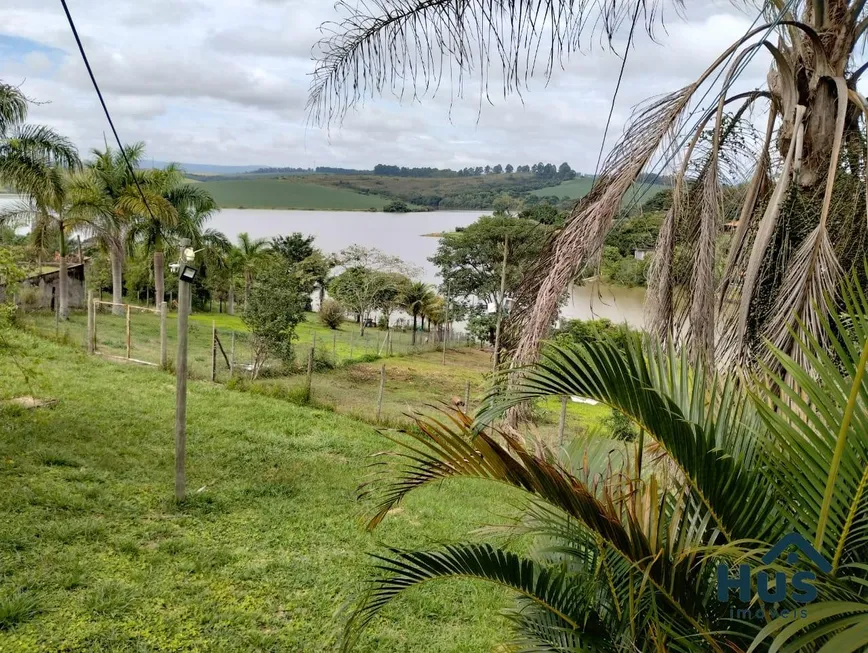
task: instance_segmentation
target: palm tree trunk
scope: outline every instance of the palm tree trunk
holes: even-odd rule
[[[163,300],[164,301],[165,292],[164,269],[164,253],[161,251],[155,251],[153,255],[154,280],[155,286],[155,303],[158,308]]]
[[[121,245],[113,245],[110,252],[110,257],[112,277],[112,311],[114,315],[121,316],[124,314],[123,303],[123,271],[124,253]]]
[[[416,342],[417,317],[417,315],[414,311],[413,316],[413,322],[412,341],[412,345],[415,346]]]
[[[244,301],[244,308],[246,309],[248,305],[250,291],[252,283],[252,276],[249,272],[245,272],[245,278]]]
[[[227,299],[227,315],[235,315],[235,294],[234,285],[230,285],[228,290]]]
[[[58,314],[60,320],[67,320],[69,313],[69,291],[66,250],[64,222],[61,218],[58,225],[60,233],[59,254],[59,273],[58,282],[59,300]]]

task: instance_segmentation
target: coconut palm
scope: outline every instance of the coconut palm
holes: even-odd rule
[[[204,225],[217,206],[213,198],[201,185],[186,183],[182,170],[173,163],[164,169],[148,171],[142,175],[146,186],[153,191],[159,192],[172,208],[172,211],[161,211],[134,215],[130,222],[127,237],[130,242],[140,243],[152,259],[156,299],[158,306],[165,298],[164,264],[167,247],[173,247],[178,237],[188,238],[199,249],[197,242],[202,236]]]
[[[410,284],[403,294],[402,303],[403,308],[412,315],[413,320],[412,345],[416,345],[417,317],[422,314],[425,306],[430,303],[434,294],[429,285],[421,281],[417,281]]]
[[[89,230],[109,255],[112,274],[113,313],[119,315],[123,314],[123,269],[131,227],[144,216],[154,216],[154,220],[166,225],[171,225],[177,222],[177,211],[163,195],[160,186],[161,179],[151,171],[137,170],[144,153],[144,143],[125,146],[126,159],[121,151],[107,147],[104,151],[92,150],[94,158],[81,173],[73,176],[69,184],[69,191],[72,202],[72,209],[79,218],[87,222]]]
[[[240,269],[244,279],[244,306],[246,308],[256,269],[262,262],[263,258],[268,251],[269,246],[267,240],[263,239],[252,239],[247,232],[243,232],[238,235],[238,244],[235,250],[235,255],[238,259],[237,264]]]
[[[868,25],[865,0],[768,1],[758,10],[755,26],[723,52],[694,83],[639,107],[605,162],[590,194],[577,203],[525,285],[510,321],[518,338],[516,359],[532,362],[558,310],[558,302],[578,270],[598,256],[626,195],[641,173],[659,173],[667,161],[674,167],[673,204],[664,222],[654,259],[649,308],[650,323],[660,337],[689,345],[694,357],[740,364],[771,356],[762,344],[766,338],[785,352],[800,352],[787,326],[795,313],[818,338],[825,297],[846,271],[860,268],[868,243],[865,201],[866,157],[863,144],[868,104],[855,87],[867,67],[858,60]],[[346,19],[329,27],[313,77],[308,107],[313,120],[323,124],[338,121],[360,100],[387,91],[436,90],[444,73],[463,87],[463,74],[480,75],[480,89],[487,89],[493,58],[500,62],[505,93],[521,91],[541,60],[546,78],[582,46],[582,40],[629,32],[628,45],[640,20],[650,33],[662,25],[663,1],[614,0],[610,3],[576,3],[565,0],[519,0],[493,3],[452,0],[383,0],[372,3],[339,2]],[[714,267],[721,227],[721,182],[735,169],[741,198],[739,216],[722,279],[715,278]],[[772,55],[766,86],[747,93],[730,93],[733,82],[759,49]],[[737,137],[745,112],[759,102],[768,110],[767,126],[753,152]],[[683,250],[684,270],[677,269],[675,253]]]
[[[509,397],[490,397],[474,423],[460,412],[445,419],[419,419],[419,430],[388,437],[400,447],[372,487],[366,483],[364,495],[374,497],[372,528],[382,521],[410,491],[447,479],[474,478],[505,484],[526,495],[527,506],[518,531],[537,537],[538,548],[528,557],[482,542],[421,551],[394,550],[377,558],[377,575],[348,623],[346,643],[349,649],[361,629],[405,590],[433,579],[471,577],[511,588],[518,598],[510,614],[519,651],[817,651],[862,651],[868,644],[868,421],[868,299],[855,283],[846,283],[838,309],[824,312],[820,326],[831,348],[803,331],[794,336],[801,355],[811,360],[814,375],[805,371],[794,357],[773,349],[783,374],[753,378],[751,391],[702,362],[692,363],[688,353],[631,335],[626,349],[606,340],[546,350],[539,364],[522,374]],[[640,441],[620,449],[602,437],[582,438],[564,452],[488,426],[514,403],[568,395],[588,396],[626,415],[641,432]],[[735,611],[749,605],[718,601],[718,577],[739,563],[771,571],[779,595],[798,573],[814,572],[817,598],[807,606],[808,619],[784,615],[803,608],[790,593],[765,604],[755,598],[750,618]],[[788,558],[763,561],[762,557],[791,532],[801,533],[825,560],[824,564]]]

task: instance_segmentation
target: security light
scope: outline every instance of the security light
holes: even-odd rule
[[[180,280],[185,282],[192,283],[198,273],[197,269],[193,267],[188,265],[184,265],[180,273]]]

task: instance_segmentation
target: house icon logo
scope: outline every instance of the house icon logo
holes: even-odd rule
[[[817,598],[817,591],[813,584],[816,579],[816,573],[807,568],[795,572],[789,582],[784,572],[759,571],[756,575],[757,593],[761,601],[768,603],[780,602],[788,597],[797,603],[806,604]],[[791,547],[795,549],[786,554],[786,563],[795,566],[800,562],[799,552],[815,567],[825,573],[830,573],[833,567],[801,534],[793,532],[785,536],[765,554],[760,558],[764,565],[770,565]],[[718,601],[725,602],[729,600],[731,590],[737,589],[739,599],[745,603],[751,602],[752,595],[751,568],[746,564],[740,564],[735,577],[729,576],[729,565],[721,562],[717,567]]]

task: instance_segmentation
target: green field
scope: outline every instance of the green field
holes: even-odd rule
[[[447,482],[415,493],[373,534],[359,524],[365,509],[355,500],[355,489],[368,475],[369,456],[389,444],[367,424],[335,414],[199,381],[190,382],[188,409],[188,502],[180,507],[172,501],[174,381],[168,374],[151,368],[115,364],[24,334],[14,339],[26,352],[35,374],[26,380],[8,357],[0,358],[0,620],[0,651],[333,651],[343,620],[342,607],[363,589],[371,552],[382,551],[384,545],[407,547],[462,541],[473,528],[498,521],[509,508],[502,487],[471,482]],[[496,612],[510,603],[507,593],[491,586],[457,581],[430,585],[408,593],[376,620],[361,642],[358,651],[489,652],[508,637],[505,621]],[[53,407],[28,410],[1,401],[24,394],[57,401]]]
[[[291,177],[287,179],[271,178],[248,178],[244,179],[202,182],[202,186],[210,192],[220,207],[225,208],[294,209],[325,210],[358,210],[381,209],[390,201],[377,195],[367,195],[348,189],[328,187]]]
[[[531,193],[539,197],[556,196],[560,198],[567,197],[571,199],[579,199],[589,193],[594,182],[591,177],[581,177],[552,186],[533,191]],[[623,203],[628,204],[632,203],[636,193],[642,194],[642,203],[648,201],[659,191],[665,188],[665,186],[659,185],[652,185],[649,187],[642,184],[636,184],[632,192],[628,192]]]

